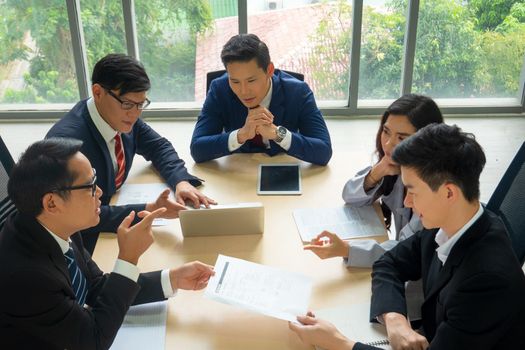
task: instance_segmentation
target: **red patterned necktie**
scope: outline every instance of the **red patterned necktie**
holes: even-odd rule
[[[255,137],[254,137],[251,139],[250,140],[253,146],[259,147],[262,148],[266,148],[266,146],[263,141],[262,137],[260,134],[256,134]]]
[[[119,189],[122,184],[124,179],[125,169],[125,157],[120,133],[118,133],[115,137],[115,153],[117,165],[117,173],[115,179],[115,184],[117,189]]]

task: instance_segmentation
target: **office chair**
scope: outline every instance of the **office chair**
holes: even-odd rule
[[[10,214],[16,211],[16,209],[14,205],[8,196],[7,191],[7,186],[9,178],[9,174],[11,170],[14,165],[14,161],[9,152],[1,137],[0,138],[0,161],[2,165],[0,169],[0,229],[2,228],[5,221]]]
[[[522,266],[525,261],[525,141],[521,146],[499,183],[485,207],[497,214],[503,221],[510,236],[514,250]]]
[[[219,70],[215,71],[212,71],[207,73],[206,78],[206,93],[208,93],[211,83],[213,80],[221,76],[225,73],[226,73],[226,70]],[[301,81],[304,81],[304,75],[300,73],[293,72],[291,71],[281,70],[281,71],[286,73]]]

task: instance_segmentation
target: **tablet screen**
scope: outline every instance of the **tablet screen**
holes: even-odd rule
[[[295,164],[261,164],[259,172],[259,179],[258,194],[300,194],[301,192],[300,172],[299,165]]]

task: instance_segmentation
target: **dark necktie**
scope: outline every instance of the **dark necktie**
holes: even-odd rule
[[[252,145],[252,146],[260,148],[266,148],[265,142],[264,144],[261,134],[256,134],[250,141]],[[251,110],[255,109],[261,106],[258,105],[257,106],[249,108],[247,109]]]
[[[68,268],[71,280],[72,286],[76,296],[78,302],[81,306],[84,305],[86,298],[88,289],[87,288],[87,280],[83,275],[76,262],[73,250],[71,246],[70,246],[69,250],[64,254]]]
[[[266,148],[266,146],[263,141],[262,137],[260,134],[256,134],[254,138],[250,139],[250,143],[251,142],[253,146],[261,148]]]
[[[443,266],[441,261],[438,257],[437,252],[435,252],[430,266],[427,280],[428,288],[428,292],[430,292],[436,283],[439,278],[440,272],[442,270],[442,266]]]

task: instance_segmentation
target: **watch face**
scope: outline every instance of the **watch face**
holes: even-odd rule
[[[286,135],[286,133],[287,129],[281,126],[277,128],[277,133],[280,138],[284,138]]]

